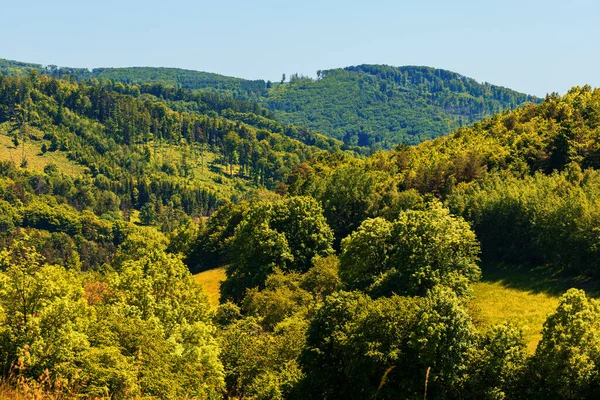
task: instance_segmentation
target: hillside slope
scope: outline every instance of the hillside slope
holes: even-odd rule
[[[470,124],[492,114],[530,102],[538,102],[537,98],[486,83],[481,83],[453,72],[426,67],[394,67],[382,65],[363,65],[317,72],[319,76],[315,79],[292,75],[289,82],[277,83],[228,77],[216,74],[172,68],[137,67],[133,68],[97,68],[92,70],[39,65],[0,60],[0,74],[21,74],[32,68],[44,73],[58,76],[73,75],[80,79],[102,78],[127,83],[161,82],[178,88],[210,90],[240,99],[251,100],[272,111],[280,122],[304,126],[353,145],[380,148],[390,148],[399,143],[414,144],[447,134],[459,127]]]
[[[363,65],[320,72],[317,80],[293,76],[289,84],[272,86],[264,103],[283,121],[298,123],[340,139],[347,143],[363,146],[372,146],[379,143],[384,148],[389,148],[399,143],[414,144],[447,134],[461,126],[470,124],[492,114],[527,103],[537,101],[536,97],[529,96],[504,88],[488,84],[480,84],[474,80],[449,71],[425,67],[393,67],[382,65]]]
[[[184,215],[196,217],[209,214],[225,202],[243,197],[259,188],[273,189],[299,163],[328,150],[339,151],[341,143],[293,126],[283,126],[246,102],[221,98],[215,95],[203,96],[157,84],[142,87],[108,83],[74,83],[38,74],[34,71],[22,76],[0,78],[0,160],[12,161],[26,175],[54,171],[73,177],[72,188],[66,191],[48,184],[35,190],[52,197],[62,190],[61,198],[78,209],[93,208],[99,216],[110,211],[122,214],[127,220],[131,212],[152,208],[172,222],[163,227],[168,230]]]

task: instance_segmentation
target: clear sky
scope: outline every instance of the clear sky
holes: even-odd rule
[[[541,96],[554,91],[564,94],[571,86],[587,84],[600,87],[600,0],[436,0],[295,1],[251,0],[192,1],[188,0],[52,0],[0,0],[0,58],[72,67],[167,66],[199,70],[252,79],[279,80],[282,74],[299,73],[313,77],[317,70],[361,64],[424,65],[451,70],[473,78]]]

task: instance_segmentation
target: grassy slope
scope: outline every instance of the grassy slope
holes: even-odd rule
[[[469,310],[477,325],[484,330],[492,326],[508,321],[517,325],[522,329],[524,338],[531,353],[533,353],[541,337],[541,332],[545,318],[558,306],[558,297],[544,293],[538,293],[507,287],[501,280],[496,282],[484,281],[473,285],[473,299],[469,304]]]
[[[571,287],[583,289],[592,297],[599,297],[600,294],[592,281],[562,276],[550,273],[543,267],[532,268],[497,265],[497,266],[483,266],[483,277],[481,281],[473,286],[473,298],[469,304],[469,309],[476,323],[484,329],[490,326],[507,321],[514,323],[521,327],[530,352],[534,351],[541,337],[542,326],[547,316],[554,311],[558,304],[559,297]]]
[[[201,272],[193,276],[197,282],[201,284],[208,295],[210,303],[214,307],[218,306],[220,293],[219,288],[221,281],[225,280],[225,267],[213,269]]]
[[[542,268],[520,268],[500,266],[485,266],[482,281],[473,285],[473,298],[468,304],[468,308],[477,325],[482,329],[508,321],[517,325],[522,329],[529,351],[533,353],[541,337],[542,326],[547,316],[557,308],[559,298],[568,288],[575,287],[585,289],[592,297],[599,297],[600,293],[594,290],[591,282],[565,278],[558,276],[551,276]],[[212,306],[216,307],[219,303],[219,285],[225,278],[225,267],[202,272],[195,275],[196,281],[202,285],[207,293]]]
[[[76,177],[83,174],[86,168],[68,159],[65,153],[59,151],[42,154],[41,148],[44,143],[49,147],[51,142],[41,139],[36,140],[28,140],[25,145],[25,154],[28,164],[28,169],[39,172],[42,172],[45,166],[51,163],[56,164],[62,173]],[[12,161],[19,167],[22,155],[22,144],[15,148],[10,135],[10,127],[8,123],[4,123],[0,125],[0,161]],[[42,137],[42,133],[34,128],[30,128],[33,133],[33,136]]]
[[[231,176],[229,170],[218,162],[219,155],[205,150],[204,155],[204,167],[202,167],[202,160],[198,154],[198,160],[190,159],[189,161],[192,166],[192,173],[191,178],[195,181],[204,183],[206,187],[212,190],[223,198],[229,198],[233,194],[241,194],[254,188],[253,182],[238,177],[239,170],[239,166],[234,166],[233,171],[234,176]],[[184,149],[180,146],[170,145],[164,152],[165,158],[171,161],[180,162]],[[162,160],[162,156],[159,156],[158,160]],[[152,148],[152,142],[148,145]]]
[[[223,198],[229,199],[232,194],[242,194],[252,189],[255,185],[248,180],[237,177],[239,167],[234,167],[233,178],[224,166],[218,163],[218,155],[209,151],[204,151],[204,167],[202,167],[202,161],[200,157],[196,160],[190,160],[192,167],[193,180],[204,183],[206,187],[212,190]],[[41,148],[43,144],[50,148],[50,141],[42,139],[44,133],[34,128],[29,128],[32,136],[37,139],[28,140],[25,145],[25,154],[28,164],[27,169],[31,171],[42,172],[45,166],[52,163],[57,165],[60,172],[74,177],[84,175],[88,168],[68,159],[65,152],[58,151],[42,153]],[[13,161],[18,167],[21,163],[22,151],[22,144],[15,148],[12,138],[10,123],[1,123],[0,128],[0,161]],[[164,157],[169,160],[180,162],[183,150],[180,146],[170,145],[164,152]],[[162,155],[158,158],[162,160]]]

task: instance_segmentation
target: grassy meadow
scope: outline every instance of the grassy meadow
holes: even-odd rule
[[[513,288],[505,285],[501,280],[495,282],[483,281],[473,285],[473,298],[469,303],[469,310],[477,325],[483,329],[508,321],[518,325],[522,330],[529,351],[533,353],[541,337],[542,326],[548,314],[554,311],[558,303],[558,297],[547,293],[535,292]]]
[[[484,266],[482,280],[472,286],[473,295],[468,304],[468,308],[477,326],[484,330],[494,325],[508,321],[514,323],[522,329],[529,351],[533,353],[540,339],[543,324],[549,314],[555,310],[558,304],[559,297],[567,290],[572,287],[585,289],[592,297],[598,297],[598,292],[594,291],[591,282],[574,279],[568,279],[550,275],[544,268],[530,268],[499,265],[501,266]],[[216,307],[219,303],[219,285],[225,278],[225,267],[200,272],[193,277],[201,284],[208,295],[211,306]]]
[[[69,160],[64,152],[58,151],[42,153],[41,149],[43,144],[49,147],[50,142],[41,138],[44,134],[36,129],[30,127],[32,137],[36,137],[36,140],[27,140],[25,144],[25,157],[27,161],[27,169],[41,173],[48,164],[56,164],[60,171],[64,174],[76,177],[84,174],[86,168],[77,163]],[[16,148],[13,142],[9,123],[0,124],[0,161],[13,161],[18,168],[21,162],[23,152],[22,143]]]
[[[204,271],[194,275],[195,280],[202,285],[209,298],[210,304],[214,307],[218,306],[220,293],[219,290],[220,283],[226,278],[225,273],[225,267],[221,267],[215,269]]]
[[[469,310],[479,328],[485,329],[490,326],[508,321],[518,325],[522,330],[530,352],[533,353],[541,337],[542,326],[547,316],[555,310],[558,304],[559,297],[570,288],[578,288],[586,290],[587,294],[597,298],[599,294],[592,281],[563,277],[559,274],[554,274],[544,267],[523,267],[503,265],[487,265],[482,267],[482,280],[472,286],[473,296],[468,305]]]

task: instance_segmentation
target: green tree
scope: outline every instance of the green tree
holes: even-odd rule
[[[356,231],[342,241],[342,250],[340,258],[340,277],[348,289],[368,290],[379,277],[390,269],[390,262],[389,257],[394,245],[392,238],[393,223],[382,218],[366,219]]]
[[[92,314],[83,296],[83,288],[77,272],[68,271],[61,267],[44,264],[39,253],[25,242],[20,240],[14,242],[11,248],[0,252],[0,308],[3,312],[2,330],[2,340],[0,347],[2,354],[4,376],[8,376],[10,367],[20,363],[21,372],[27,378],[38,378],[47,369],[53,379],[61,378],[70,381],[76,378],[78,367],[83,360],[90,345],[87,335],[87,327],[91,320]]]
[[[464,398],[485,399],[522,398],[526,393],[526,373],[528,357],[526,345],[521,330],[508,322],[493,327],[480,337],[477,351],[472,352],[469,364],[470,373],[468,378],[467,389],[464,394]]]
[[[227,264],[229,260],[230,245],[236,228],[242,220],[250,207],[247,202],[241,202],[237,204],[229,202],[220,207],[210,218],[207,223],[204,231],[200,232],[197,238],[185,260],[191,271],[197,272],[219,267]]]
[[[227,391],[229,395],[239,398],[282,399],[287,398],[302,377],[302,373],[296,361],[304,344],[306,325],[306,321],[294,317],[284,320],[275,327],[272,333],[266,332],[254,318],[250,317],[239,320],[225,329],[220,337],[220,341],[223,351],[222,358],[226,376]]]
[[[157,216],[155,209],[155,204],[151,203],[153,202],[148,202],[141,208],[140,213],[140,221],[145,225],[152,225],[156,222]]]
[[[317,398],[337,398],[360,399],[380,398],[389,399],[422,397],[426,374],[429,368],[428,398],[459,398],[466,385],[469,374],[470,353],[476,348],[476,334],[468,316],[455,294],[448,289],[436,287],[423,298],[392,296],[374,300],[359,292],[339,292],[330,296],[312,319],[308,330],[306,346],[299,361],[307,376],[301,385],[304,394]]]
[[[228,163],[230,176],[233,176],[233,166],[235,162],[236,164],[237,158],[237,150],[240,143],[240,139],[238,134],[234,132],[230,132],[226,134],[223,140],[224,150],[224,155]]]
[[[337,256],[333,255],[325,257],[316,256],[313,260],[313,266],[301,277],[300,287],[311,293],[319,300],[323,300],[328,296],[336,292],[342,288],[342,283],[339,277],[339,261]]]
[[[479,249],[479,245],[472,230],[462,218],[453,217],[441,204],[433,202],[426,210],[420,211],[411,210],[402,212],[396,221],[390,223],[380,218],[365,221],[358,230],[342,241],[340,276],[348,288],[364,290],[376,296],[395,294],[423,295],[430,289],[437,285],[447,286],[461,295],[467,292],[469,283],[479,279],[480,271],[477,265]]]
[[[600,389],[600,308],[596,300],[587,298],[582,290],[570,289],[561,298],[556,311],[547,318],[542,333],[542,338],[538,345],[532,364],[534,384],[539,398],[574,399],[590,399],[595,397]]]
[[[313,302],[313,297],[311,293],[301,288],[301,275],[297,273],[293,272],[286,274],[277,269],[265,280],[265,288],[259,291],[257,288],[249,289],[242,303],[242,307],[243,311],[250,315],[255,315],[262,318],[260,323],[268,329],[273,329],[276,324],[297,313],[301,313],[306,314]]]
[[[208,322],[208,311],[209,307],[206,295],[195,282],[188,270],[178,256],[155,249],[147,249],[145,255],[138,259],[125,261],[121,266],[120,273],[113,276],[114,281],[113,285],[117,291],[118,296],[123,303],[135,308],[142,319],[146,320],[157,318],[161,323],[166,334],[170,335],[175,328],[184,323],[194,323],[198,321]]]
[[[268,275],[277,267],[285,271],[305,272],[309,269],[313,258],[318,255],[323,256],[332,252],[331,246],[333,235],[322,214],[322,210],[314,199],[306,197],[291,197],[273,202],[259,202],[254,204],[235,230],[230,249],[231,264],[227,270],[227,278],[223,283],[221,289],[222,298],[239,302],[243,299],[246,289],[255,287],[263,288]]]

